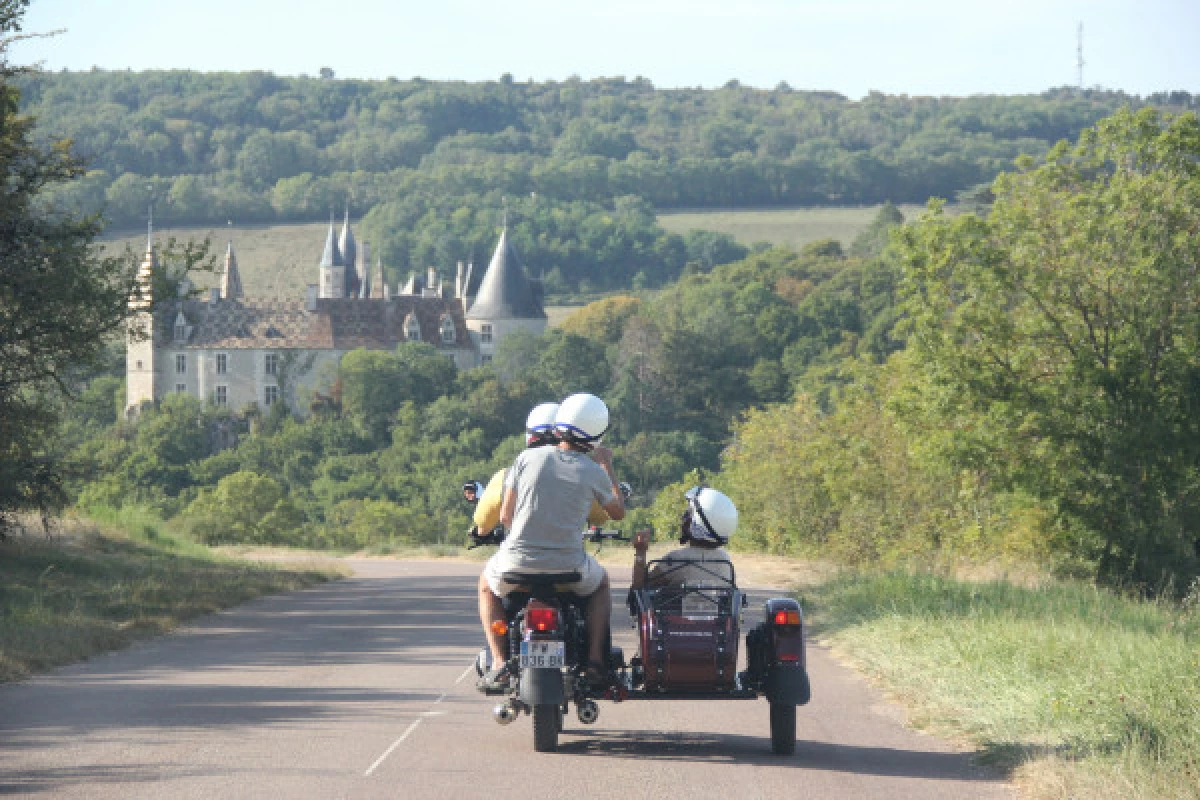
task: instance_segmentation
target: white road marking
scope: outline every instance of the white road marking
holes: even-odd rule
[[[366,771],[363,775],[368,777],[374,772],[377,767],[381,765],[384,761],[420,724],[423,718],[417,718],[405,731]]]
[[[431,710],[418,713],[418,717],[404,732],[364,773],[364,777],[369,777],[391,754],[394,750],[410,736],[424,718],[444,715],[448,712]],[[456,681],[455,685],[460,684],[474,669],[473,665],[468,667]],[[447,696],[449,692],[445,691],[434,701],[433,706],[440,704]]]

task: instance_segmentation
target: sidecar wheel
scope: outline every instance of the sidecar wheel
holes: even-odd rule
[[[796,740],[796,706],[791,704],[784,704],[770,703],[771,748],[773,753],[781,755],[789,755],[794,753]]]
[[[557,704],[542,704],[533,706],[532,713],[532,719],[534,735],[534,749],[538,752],[555,752],[557,748],[559,730],[561,725],[560,720],[561,710]]]

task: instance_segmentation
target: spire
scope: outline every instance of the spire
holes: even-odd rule
[[[330,218],[330,223],[324,250],[319,266],[322,268],[329,268],[343,265],[341,253],[337,242],[334,225],[333,215],[331,211]]]
[[[385,298],[385,293],[386,287],[381,256],[377,255],[376,263],[374,271],[370,281],[370,298]]]
[[[142,311],[150,311],[153,299],[153,279],[159,265],[153,239],[152,206],[148,226],[147,248],[137,273],[135,291],[129,302],[131,308]]]
[[[349,297],[357,297],[359,292],[359,280],[357,272],[357,245],[350,226],[348,204],[345,209],[344,220],[339,242],[339,247],[346,272],[345,287],[345,295]]]
[[[227,300],[240,299],[244,292],[231,239],[228,244],[221,284],[221,298]]]
[[[525,273],[515,248],[510,244],[506,227],[502,232],[487,270],[484,275],[477,294],[467,314],[467,319],[545,319],[546,315],[530,281]]]

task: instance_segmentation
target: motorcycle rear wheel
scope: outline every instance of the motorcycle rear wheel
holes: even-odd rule
[[[774,754],[789,755],[794,753],[796,741],[796,705],[789,704],[770,703],[771,750]]]
[[[556,752],[558,739],[561,723],[561,708],[556,704],[539,704],[532,707],[532,718],[534,737],[534,748],[536,752]]]

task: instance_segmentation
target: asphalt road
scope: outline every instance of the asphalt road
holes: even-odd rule
[[[534,754],[529,717],[502,728],[491,719],[492,700],[476,693],[470,662],[482,643],[474,605],[475,565],[460,562],[354,561],[355,577],[310,590],[261,600],[206,619],[172,635],[0,690],[0,794],[62,798],[510,798],[555,800],[561,796],[631,798],[1011,798],[1012,789],[948,744],[903,728],[901,713],[817,646],[809,647],[813,701],[799,710],[797,751],[792,757],[771,755],[766,701],[638,701],[602,704],[599,722],[587,728],[569,716],[557,754]],[[625,610],[614,610],[614,637],[630,656],[634,648]],[[615,582],[628,581],[628,572],[616,571]]]

